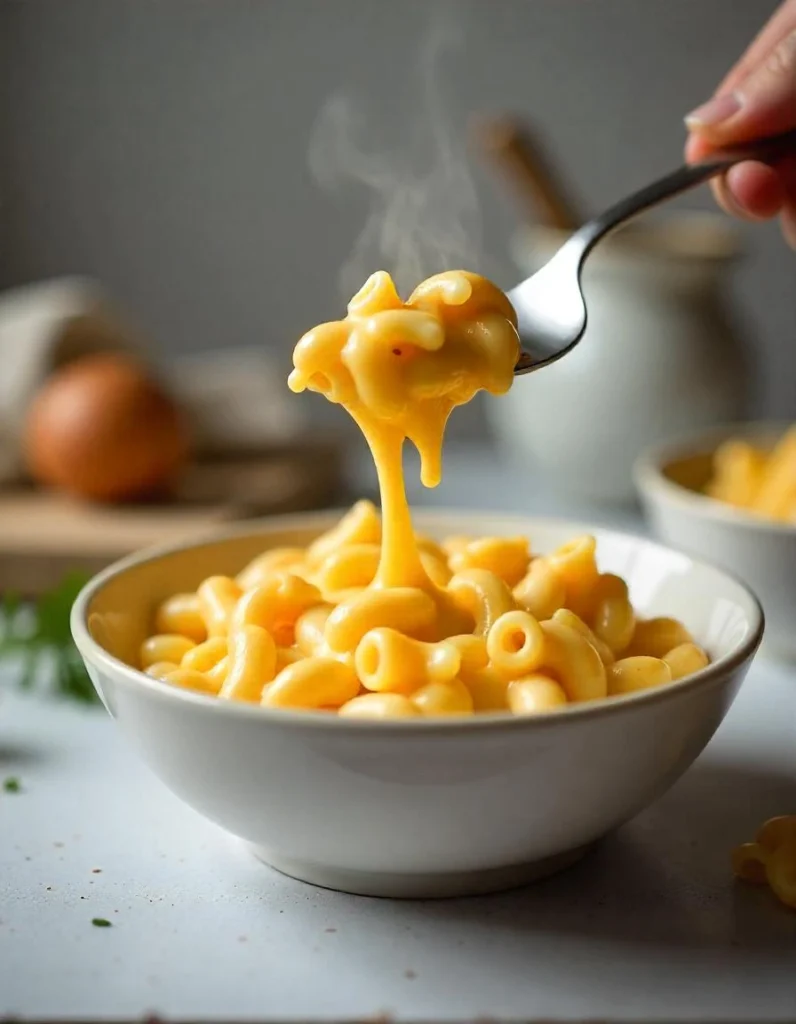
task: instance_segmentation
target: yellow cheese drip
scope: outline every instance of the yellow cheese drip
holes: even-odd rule
[[[419,587],[433,595],[440,611],[439,633],[447,633],[461,623],[458,611],[429,578],[420,560],[405,491],[402,458],[404,440],[411,440],[420,454],[422,484],[431,488],[440,482],[444,429],[452,408],[467,403],[481,388],[497,395],[508,391],[519,354],[516,316],[506,296],[485,278],[465,271],[448,271],[421,282],[406,303],[401,300],[388,273],[375,272],[348,305],[347,318],[318,326],[303,336],[294,350],[294,369],[287,382],[293,391],[313,390],[342,405],[357,422],[371,450],[378,475],[382,512],[382,535],[380,563],[373,587]]]

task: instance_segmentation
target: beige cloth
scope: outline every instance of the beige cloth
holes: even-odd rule
[[[98,286],[88,279],[65,278],[24,286],[0,294],[0,482],[16,477],[20,470],[20,433],[28,404],[48,375],[56,369],[83,355],[103,351],[134,351],[140,348],[130,331],[122,326],[110,309]]]

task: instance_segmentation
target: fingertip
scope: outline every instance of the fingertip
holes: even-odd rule
[[[776,170],[766,165],[753,162],[746,162],[732,167],[723,178],[728,198],[739,215],[754,219],[768,219],[777,215],[783,207],[787,198],[784,185]]]
[[[685,158],[688,163],[694,163],[704,158],[711,152],[713,148],[708,141],[698,134],[690,133],[686,141],[685,148]]]
[[[735,91],[718,93],[685,116],[686,126],[692,131],[710,138],[717,134],[723,136],[726,130],[727,123],[733,121],[742,110],[743,102],[741,96]]]
[[[725,177],[717,177],[711,181],[710,186],[716,201],[719,206],[723,211],[731,216],[745,220],[750,218],[747,212],[736,201],[726,182]]]

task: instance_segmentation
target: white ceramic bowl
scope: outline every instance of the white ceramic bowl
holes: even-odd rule
[[[141,553],[97,575],[78,597],[72,615],[72,633],[105,705],[144,760],[168,787],[202,814],[248,842],[264,861],[292,876],[327,887],[363,894],[400,897],[435,897],[492,891],[517,885],[571,863],[594,842],[635,814],[672,784],[703,749],[731,704],[761,637],[764,622],[757,600],[744,586],[715,569],[640,538],[596,530],[601,565],[627,578],[633,599],[644,614],[669,613],[680,616],[716,660],[692,678],[653,691],[567,708],[544,716],[517,718],[507,714],[388,723],[348,720],[322,713],[292,713],[221,701],[159,682],[126,665],[147,632],[154,607],[169,593],[192,589],[210,573],[236,573],[253,555],[273,545],[305,543],[334,520],[332,516],[303,515],[242,526],[201,544]],[[580,525],[486,514],[417,515],[417,526],[428,534],[529,534],[537,551],[546,551],[585,531]]]
[[[796,526],[771,521],[743,512],[701,493],[710,476],[713,454],[720,443],[731,437],[744,437],[766,446],[771,444],[786,430],[786,425],[770,423],[732,424],[651,449],[638,460],[634,472],[637,488],[653,531],[664,542],[723,568],[746,581],[759,597],[766,615],[766,653],[789,659],[796,659]]]

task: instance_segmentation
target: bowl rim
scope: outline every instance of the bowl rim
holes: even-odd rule
[[[718,575],[740,589],[749,603],[750,633],[740,645],[699,671],[660,687],[588,702],[571,704],[540,715],[516,715],[506,711],[477,713],[471,716],[459,716],[377,720],[347,718],[321,711],[269,708],[248,702],[222,701],[215,696],[171,685],[121,661],[95,641],[88,630],[88,607],[93,598],[109,581],[122,575],[129,569],[192,548],[256,534],[260,528],[265,534],[281,530],[329,526],[348,510],[335,509],[250,519],[181,542],[147,547],[111,564],[96,575],[82,588],[73,604],[69,621],[74,642],[84,660],[134,687],[149,690],[156,698],[216,710],[211,713],[258,719],[267,724],[369,735],[399,733],[403,736],[555,727],[569,720],[591,719],[669,700],[686,691],[719,684],[730,674],[750,662],[762,640],[765,623],[762,605],[748,585],[723,569],[641,535],[559,518],[516,515],[487,510],[434,508],[414,510],[417,525],[433,525],[436,520],[453,524],[481,518],[490,518],[526,530],[565,529],[574,536],[588,534],[634,542],[658,552],[683,558]]]
[[[793,536],[796,532],[796,523],[786,523],[744,510],[700,492],[694,491],[675,482],[666,475],[667,465],[685,458],[711,454],[724,441],[734,438],[749,439],[767,434],[781,436],[794,422],[771,420],[755,420],[730,423],[691,433],[651,446],[640,454],[633,465],[632,474],[637,491],[641,497],[658,499],[699,517],[761,533]]]

